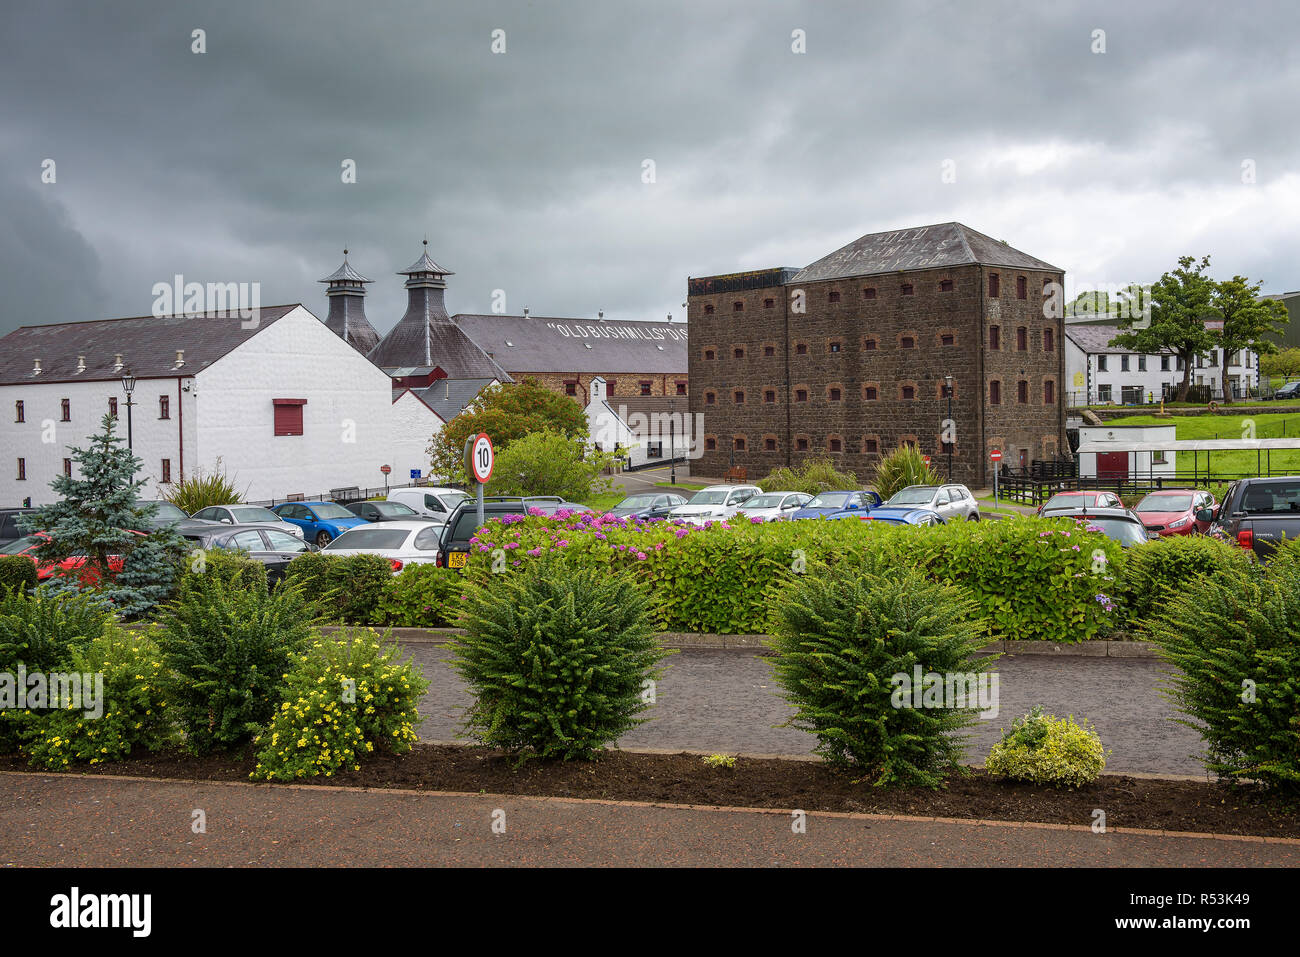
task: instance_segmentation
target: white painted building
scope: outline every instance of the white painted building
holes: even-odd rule
[[[1151,479],[1174,476],[1176,470],[1175,463],[1176,453],[1160,446],[1165,443],[1173,444],[1176,440],[1176,427],[1172,425],[1146,426],[1130,426],[1107,424],[1100,426],[1082,426],[1079,430],[1079,477],[1123,480],[1132,478]],[[1149,446],[1140,450],[1132,447],[1139,444]]]
[[[1075,323],[1066,325],[1066,398],[1070,406],[1101,404],[1132,405],[1157,402],[1174,394],[1182,382],[1183,372],[1182,360],[1171,353],[1141,354],[1108,343],[1123,331],[1116,325]],[[1229,388],[1240,398],[1259,386],[1258,356],[1252,352],[1237,352],[1228,356]],[[1193,385],[1208,386],[1213,398],[1221,399],[1223,349],[1216,348],[1197,358],[1190,381]]]
[[[588,420],[590,439],[598,451],[619,451],[632,469],[666,462],[671,459],[698,458],[703,446],[700,428],[690,428],[692,420],[685,397],[663,396],[608,396],[608,382],[601,376],[595,376],[589,381],[590,399],[585,409]]]
[[[0,505],[45,504],[56,498],[48,483],[71,466],[69,446],[85,446],[106,412],[116,413],[122,438],[128,434],[128,409],[121,375],[128,370],[136,377],[129,428],[132,448],[143,462],[144,498],[158,498],[197,467],[209,472],[220,465],[249,501],[281,499],[297,494],[316,495],[340,488],[383,486],[382,464],[392,467],[391,484],[406,484],[410,469],[428,470],[426,447],[444,422],[428,405],[404,392],[394,397],[391,378],[300,304],[262,308],[248,321],[229,315],[147,317],[22,327],[0,341]]]

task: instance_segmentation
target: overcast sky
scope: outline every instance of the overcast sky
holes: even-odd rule
[[[1067,270],[1067,286],[1151,281],[1184,254],[1212,254],[1214,275],[1246,274],[1272,293],[1300,288],[1300,170],[1297,166],[1300,6],[1293,2],[1190,5],[1185,0],[1084,4],[1025,2],[601,2],[241,2],[72,3],[8,0],[0,50],[0,335],[19,325],[149,314],[157,281],[260,282],[263,304],[301,301],[321,317],[328,311],[319,279],[336,269],[346,242],[353,265],[372,280],[366,312],[382,334],[401,316],[406,296],[395,273],[415,260],[427,234],[431,256],[452,272],[447,297],[450,312],[491,312],[493,290],[504,290],[506,312],[551,316],[682,319],[687,277],[775,266],[801,267],[867,232],[957,220]],[[206,53],[192,53],[193,30],[206,30]],[[356,183],[342,183],[342,163],[356,161]],[[41,183],[44,160],[55,160],[55,183]],[[493,53],[493,30],[504,30],[505,53]]]

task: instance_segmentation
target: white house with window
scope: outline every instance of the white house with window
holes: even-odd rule
[[[428,470],[425,448],[444,420],[425,403],[403,391],[395,397],[391,378],[300,304],[262,308],[249,319],[227,314],[134,318],[21,327],[0,340],[0,505],[45,504],[55,499],[49,481],[73,467],[68,446],[84,447],[106,412],[117,415],[119,433],[143,462],[144,497],[157,498],[196,469],[212,470],[219,464],[250,502],[352,487],[383,487],[382,465],[390,466],[392,484],[405,484],[411,469]]]
[[[1123,331],[1115,325],[1077,323],[1066,325],[1066,399],[1071,406],[1098,404],[1134,405],[1155,402],[1173,395],[1183,379],[1183,361],[1170,352],[1143,355],[1108,343]],[[1229,354],[1229,387],[1238,398],[1259,386],[1258,355],[1246,351]],[[1222,399],[1221,384],[1224,350],[1216,348],[1197,358],[1190,381],[1194,385],[1209,386],[1212,397]]]

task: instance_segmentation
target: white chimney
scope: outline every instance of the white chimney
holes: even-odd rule
[[[79,374],[85,371],[86,367],[84,355],[78,355],[78,363],[76,371]]]
[[[123,366],[123,354],[114,354],[114,372],[119,372]]]
[[[175,368],[179,368],[185,365],[184,353],[184,349],[178,349],[176,352]]]
[[[42,371],[41,365],[41,361],[38,357],[34,361],[33,375],[39,375]]]

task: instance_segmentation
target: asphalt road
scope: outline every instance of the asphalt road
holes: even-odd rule
[[[967,763],[982,764],[989,750],[1015,718],[1039,704],[1050,713],[1090,719],[1109,750],[1107,770],[1175,774],[1202,774],[1200,737],[1191,729],[1174,722],[1173,705],[1159,689],[1167,666],[1155,659],[1005,656],[995,665],[999,676],[999,715],[979,722],[971,732]],[[668,672],[656,688],[657,703],[648,713],[650,720],[618,742],[627,747],[779,754],[808,754],[817,743],[810,734],[780,725],[792,714],[771,674],[768,660],[746,652],[699,650],[672,655]],[[447,666],[448,648],[439,645],[415,644],[405,646],[432,684],[420,707],[424,719],[418,733],[425,740],[463,739],[462,714],[471,700],[458,676]]]
[[[863,815],[808,814],[802,833],[796,833],[791,812],[686,808],[488,795],[449,795],[302,787],[111,779],[0,773],[0,866],[759,866],[1098,866],[1161,867],[1300,866],[1300,846],[1249,840],[1179,837],[985,823],[890,819]],[[206,832],[193,833],[194,810],[204,811]]]

